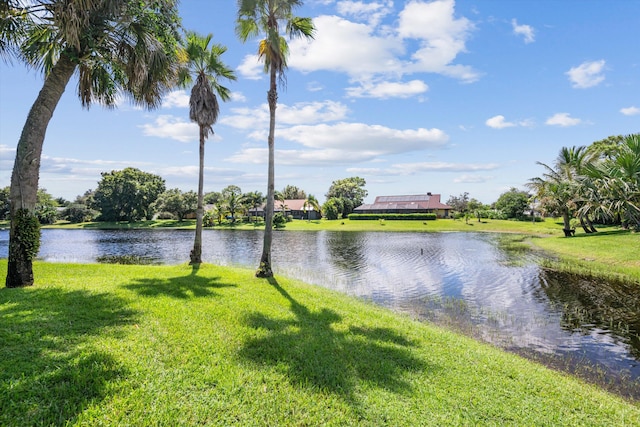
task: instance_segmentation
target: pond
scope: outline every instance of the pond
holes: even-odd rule
[[[498,346],[573,372],[589,376],[590,371],[600,376],[599,380],[626,395],[640,398],[640,293],[636,287],[618,283],[598,282],[571,275],[550,272],[539,268],[534,255],[526,251],[510,252],[504,249],[499,234],[479,233],[305,232],[275,231],[274,235],[272,259],[274,272],[365,299],[414,317],[450,327]],[[43,229],[39,258],[51,262],[95,262],[98,258],[126,255],[161,263],[175,264],[187,262],[195,232],[175,230],[77,230]],[[203,235],[203,261],[216,264],[256,268],[261,252],[263,231],[215,230],[205,229]],[[8,231],[3,229],[0,233],[0,258],[6,258],[8,251]]]

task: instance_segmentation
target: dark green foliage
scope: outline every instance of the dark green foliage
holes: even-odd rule
[[[511,188],[510,190],[502,194],[495,203],[495,208],[503,212],[507,219],[516,218],[520,218],[524,216],[524,212],[529,209],[530,203],[529,201],[530,197],[527,192],[517,190],[516,188]]]
[[[5,220],[9,219],[10,209],[10,201],[9,197],[10,193],[10,187],[8,186],[0,189],[0,220]]]
[[[342,217],[342,211],[343,207],[342,200],[337,198],[331,198],[323,205],[322,210],[325,217],[330,220],[335,220]]]
[[[402,214],[352,214],[347,215],[350,220],[414,220],[437,220],[437,215],[433,213],[424,213]]]
[[[65,208],[61,215],[62,219],[64,219],[72,223],[76,223],[89,222],[95,220],[98,214],[98,212],[94,210],[83,204],[74,203]]]
[[[151,219],[153,213],[151,207],[161,193],[165,192],[165,181],[160,176],[144,172],[134,168],[126,168],[122,171],[102,172],[102,178],[94,194],[94,208],[100,211],[99,221],[134,221],[144,219]]]
[[[24,254],[27,259],[31,261],[36,257],[40,247],[40,224],[38,218],[30,213],[28,209],[20,209],[16,211],[16,218],[12,218],[15,223],[15,233],[13,237],[16,241],[17,245],[12,245],[9,249],[19,250],[19,253],[14,255]]]
[[[276,228],[284,228],[287,221],[286,217],[281,213],[275,213],[273,221],[275,229]]]
[[[185,216],[191,213],[195,213],[197,206],[197,195],[195,192],[191,191],[183,193],[182,191],[177,188],[167,190],[158,196],[157,200],[152,204],[152,211],[157,212],[170,213],[171,215],[179,220],[183,220]]]
[[[367,197],[368,193],[365,188],[366,182],[364,178],[356,177],[351,177],[345,179],[333,181],[331,186],[325,196],[328,200],[334,198],[340,199],[342,202],[342,209],[340,209],[342,217],[346,218],[354,209],[363,204],[364,199]]]

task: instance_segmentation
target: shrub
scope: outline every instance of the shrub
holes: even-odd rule
[[[72,223],[76,223],[89,222],[94,220],[98,216],[98,212],[90,208],[83,204],[71,204],[63,210],[62,215],[61,213],[62,218]]]
[[[159,212],[156,217],[157,219],[164,220],[172,220],[176,219],[175,215],[170,212],[164,211],[163,212]]]
[[[275,213],[273,220],[273,224],[275,228],[284,228],[285,226],[286,220],[283,214],[281,213],[277,213],[276,215]]]

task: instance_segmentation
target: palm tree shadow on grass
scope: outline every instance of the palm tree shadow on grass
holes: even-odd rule
[[[126,302],[112,295],[78,290],[73,291],[52,288],[48,289],[0,289],[0,386],[0,425],[58,425],[73,424],[78,415],[87,408],[107,398],[109,394],[109,384],[127,376],[125,368],[107,352],[93,346],[90,339],[95,336],[119,336],[122,327],[135,323],[137,313],[127,307]]]
[[[247,326],[268,331],[267,335],[247,340],[239,355],[258,365],[266,364],[285,367],[287,375],[292,384],[335,393],[357,407],[354,390],[363,383],[399,393],[410,393],[410,384],[404,379],[406,372],[421,371],[427,374],[437,369],[412,355],[410,348],[416,346],[392,328],[372,328],[351,326],[348,330],[338,330],[331,326],[343,320],[338,314],[326,308],[313,312],[299,303],[273,278],[269,278],[269,283],[285,298],[290,302],[294,319],[273,319],[261,313],[253,313],[246,318]]]
[[[150,278],[140,278],[132,283],[125,286],[125,288],[132,290],[143,296],[147,296],[151,297],[163,295],[183,299],[217,296],[215,289],[230,287],[236,287],[237,285],[230,283],[221,283],[219,277],[202,277],[197,275],[199,268],[199,264],[193,264],[191,275],[170,278],[166,279]]]

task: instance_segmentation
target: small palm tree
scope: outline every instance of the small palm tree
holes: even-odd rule
[[[190,264],[202,264],[202,234],[204,210],[203,206],[204,156],[204,146],[206,138],[214,132],[212,126],[216,123],[219,113],[219,105],[216,96],[216,92],[224,102],[230,99],[230,93],[228,89],[220,84],[218,80],[222,78],[232,80],[236,79],[233,71],[220,61],[220,56],[226,52],[226,47],[218,44],[209,45],[213,35],[202,36],[194,32],[189,32],[180,51],[182,66],[179,71],[179,85],[185,87],[192,83],[194,74],[196,78],[192,88],[189,102],[190,110],[189,115],[191,121],[197,123],[199,127],[199,165],[198,198],[196,213],[196,231],[193,249],[190,254]]]
[[[268,142],[268,181],[265,214],[265,229],[263,247],[260,264],[256,273],[256,277],[272,277],[271,258],[271,251],[274,205],[275,176],[274,171],[274,150],[275,116],[277,100],[277,80],[284,84],[284,73],[287,66],[288,46],[286,41],[280,32],[281,24],[289,37],[301,37],[312,38],[315,30],[311,18],[298,17],[293,14],[294,9],[304,4],[299,0],[238,0],[238,15],[236,31],[241,41],[244,42],[263,33],[264,37],[259,43],[258,52],[259,58],[264,61],[265,71],[269,73],[270,79],[270,85],[267,97],[270,115]]]
[[[315,196],[309,194],[305,200],[303,204],[303,210],[306,211],[307,215],[308,222],[310,222],[310,209],[312,209],[318,212],[319,213],[321,213],[321,209],[319,203],[315,197]]]

